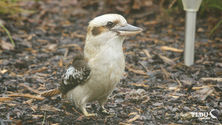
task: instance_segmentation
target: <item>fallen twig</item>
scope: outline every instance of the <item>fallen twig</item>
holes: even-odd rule
[[[13,94],[7,95],[10,97],[22,97],[35,99],[39,100],[43,100],[46,98],[44,97],[38,96],[29,94],[15,93]]]
[[[144,49],[143,51],[145,55],[149,58],[153,58],[152,57],[149,52],[148,50]]]
[[[77,44],[67,44],[60,47],[61,48],[66,48],[75,47],[76,49],[81,51],[83,49]]]
[[[222,82],[222,78],[218,78],[206,77],[207,78],[202,78],[199,80],[206,81],[213,81]]]
[[[42,67],[42,68],[35,70],[31,71],[31,73],[43,72],[44,71],[48,68],[46,67]]]
[[[37,94],[41,94],[39,93],[41,92],[28,86],[22,83],[18,85],[21,86],[22,86],[31,91]]]
[[[140,115],[136,115],[136,116],[128,120],[127,122],[130,123],[138,119],[139,117],[140,119]]]
[[[145,87],[145,88],[150,86],[143,83],[130,83],[130,85],[140,87]]]
[[[192,87],[192,90],[199,90],[204,88],[215,87],[217,85],[207,85],[203,86],[197,87]]]
[[[137,70],[132,68],[131,67],[126,65],[126,67],[128,70],[137,74],[143,75],[147,75],[147,73],[141,70]]]
[[[9,101],[13,100],[13,98],[7,97],[0,97],[0,102]]]
[[[184,51],[181,49],[179,49],[171,47],[165,46],[160,47],[161,50],[171,51],[181,53]]]
[[[176,63],[171,59],[167,57],[163,56],[159,54],[159,57],[166,63],[172,65]]]

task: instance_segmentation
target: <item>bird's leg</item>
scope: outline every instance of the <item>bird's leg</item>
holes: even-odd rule
[[[100,106],[100,111],[105,114],[111,114],[105,109],[104,105],[107,100],[107,98],[99,100],[99,103],[101,107]]]
[[[101,112],[105,114],[110,114],[105,108],[103,104],[100,109]]]
[[[87,117],[92,117],[98,115],[93,113],[90,114],[88,113],[85,107],[86,106],[83,106],[80,108],[83,114]]]

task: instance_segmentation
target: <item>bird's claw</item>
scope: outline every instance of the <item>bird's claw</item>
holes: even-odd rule
[[[109,115],[110,113],[105,109],[101,109],[100,112],[104,114]]]
[[[83,114],[87,117],[94,117],[98,115],[94,113],[89,114],[88,112],[87,114]]]
[[[89,117],[94,117],[98,115],[94,113],[88,113],[85,108],[82,108],[82,113],[83,111],[84,116]]]
[[[113,115],[115,114],[108,111],[103,107],[101,107],[100,110],[101,113],[107,115]]]

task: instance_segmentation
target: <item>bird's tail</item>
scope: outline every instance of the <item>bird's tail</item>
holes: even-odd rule
[[[55,89],[54,89],[42,92],[41,95],[41,96],[46,97],[51,97],[57,95],[61,93],[59,89],[57,88]]]

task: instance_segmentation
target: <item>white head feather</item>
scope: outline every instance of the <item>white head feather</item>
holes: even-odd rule
[[[89,22],[89,27],[95,27],[104,26],[106,25],[108,21],[114,22],[115,21],[119,21],[119,25],[120,25],[122,26],[127,24],[127,22],[124,17],[118,14],[107,14],[103,15],[96,17],[92,20]]]

